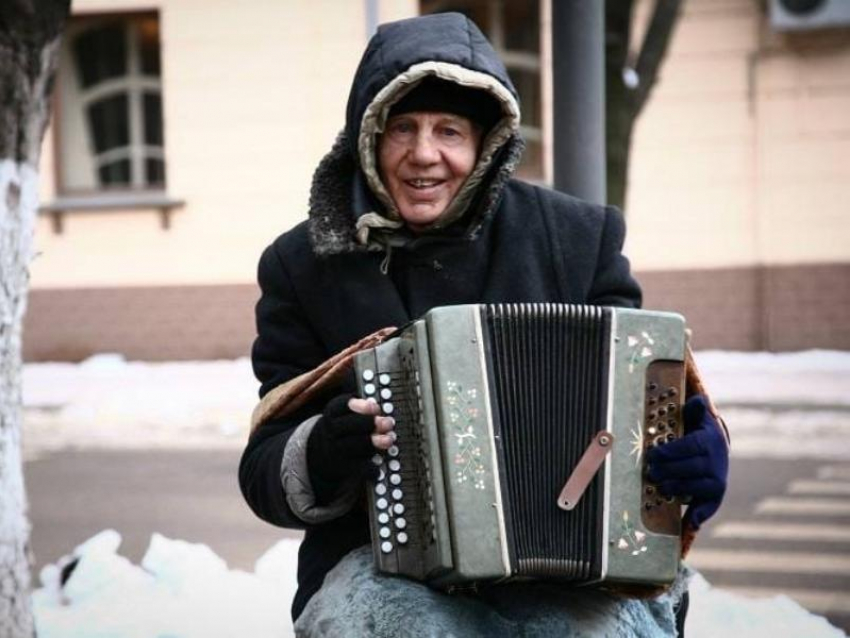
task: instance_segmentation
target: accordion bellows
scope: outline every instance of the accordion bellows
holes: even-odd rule
[[[681,435],[681,408],[684,394],[685,320],[677,314],[602,307],[552,304],[503,304],[437,307],[381,345],[355,355],[355,365],[361,397],[375,397],[383,411],[396,419],[397,442],[386,454],[375,455],[380,477],[368,494],[375,565],[383,572],[401,574],[447,588],[509,578],[549,578],[583,584],[657,586],[672,583],[680,560],[680,502],[662,497],[645,476],[644,453],[649,446],[661,445]]]

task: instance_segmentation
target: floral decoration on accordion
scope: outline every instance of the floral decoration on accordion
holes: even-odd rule
[[[629,362],[629,372],[633,373],[638,362],[641,360],[653,356],[652,347],[655,341],[647,331],[642,331],[639,337],[632,335],[628,335],[628,346],[633,350]]]
[[[622,517],[621,536],[617,544],[617,548],[622,551],[629,551],[632,556],[636,556],[648,550],[645,544],[646,537],[645,533],[635,529],[629,518],[628,511],[624,511]]]
[[[479,415],[479,410],[475,403],[477,396],[477,390],[473,388],[465,390],[460,383],[449,381],[447,385],[448,393],[447,402],[449,406],[449,419],[457,445],[457,450],[454,457],[455,471],[455,477],[458,483],[464,483],[471,482],[474,488],[480,490],[485,490],[484,474],[485,467],[481,459],[482,452],[475,433],[474,424]]]

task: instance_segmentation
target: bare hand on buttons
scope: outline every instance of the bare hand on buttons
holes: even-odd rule
[[[352,398],[348,402],[348,407],[352,412],[363,415],[374,415],[374,429],[371,435],[371,440],[374,447],[379,450],[387,450],[393,445],[396,439],[396,433],[394,432],[395,420],[392,416],[382,416],[380,407],[376,401],[371,398],[366,399]]]

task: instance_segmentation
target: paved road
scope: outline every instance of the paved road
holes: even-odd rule
[[[254,518],[243,503],[234,477],[239,452],[205,451],[88,451],[58,453],[24,465],[34,527],[32,539],[38,567],[70,551],[74,546],[105,527],[116,528],[125,539],[120,552],[137,563],[147,547],[151,533],[157,531],[171,537],[208,544],[233,567],[252,570],[254,561],[287,531],[276,529]],[[720,516],[703,530],[690,560],[717,586],[757,595],[783,592],[850,632],[850,463],[732,459],[732,489]]]
[[[720,515],[702,530],[689,561],[714,585],[747,595],[768,596],[782,593],[788,595],[813,612],[823,615],[846,632],[850,632],[850,463],[804,460],[732,459],[730,483],[735,488],[730,491]]]
[[[105,528],[115,528],[124,537],[119,553],[138,563],[147,548],[153,531],[168,537],[207,544],[232,567],[253,571],[255,560],[285,534],[298,534],[274,527],[255,517],[245,505],[238,488],[236,473],[239,451],[158,451],[65,451],[25,463],[25,479],[30,501],[33,547],[38,568],[69,552],[78,544]]]

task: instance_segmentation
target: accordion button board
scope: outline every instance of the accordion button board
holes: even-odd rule
[[[682,436],[683,428],[681,409],[681,399],[684,395],[684,382],[681,363],[670,361],[655,361],[647,367],[646,375],[644,427],[643,443],[644,453],[651,448],[664,445]],[[670,497],[663,497],[658,486],[650,482],[644,472],[642,496],[642,517],[645,527],[650,531],[661,534],[679,535],[680,500]]]
[[[369,498],[372,523],[372,536],[379,540],[378,546],[381,556],[377,558],[385,571],[403,573],[422,570],[419,549],[423,543],[423,534],[428,530],[409,525],[408,512],[413,512],[416,520],[421,519],[421,515],[416,515],[421,506],[413,500],[417,490],[406,488],[418,479],[412,469],[417,461],[415,457],[417,453],[413,424],[417,417],[415,396],[411,394],[410,387],[403,377],[408,376],[398,365],[398,361],[382,362],[375,360],[372,367],[364,368],[359,375],[359,386],[361,397],[374,399],[379,404],[381,414],[395,418],[396,442],[384,453],[376,454],[372,461],[378,466],[378,477]]]
[[[355,360],[359,392],[362,397],[376,399],[383,415],[391,415],[395,421],[396,442],[387,451],[374,456],[373,461],[379,468],[376,484],[367,494],[375,563],[382,572],[402,574],[421,579],[446,570],[451,566],[451,553],[443,502],[435,499],[443,494],[442,477],[431,473],[432,465],[440,468],[439,452],[427,445],[426,411],[434,409],[428,398],[431,392],[428,372],[421,378],[420,369],[428,369],[430,365],[427,351],[417,354],[413,339],[399,339],[393,347],[372,349],[358,354]],[[424,328],[423,322],[416,322],[409,330],[421,338]]]

